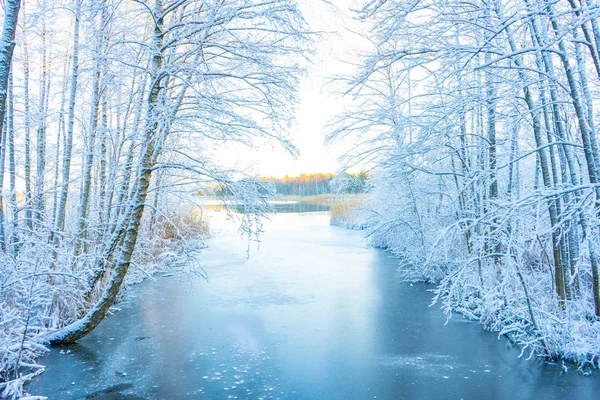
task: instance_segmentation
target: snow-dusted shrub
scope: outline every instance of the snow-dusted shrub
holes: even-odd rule
[[[386,249],[401,259],[406,268],[404,271],[409,279],[417,279],[427,281],[439,281],[444,275],[449,266],[441,264],[434,266],[427,263],[427,256],[434,245],[438,233],[444,229],[443,221],[448,219],[449,215],[440,215],[441,219],[437,218],[437,212],[443,209],[430,201],[431,193],[429,182],[416,182],[412,179],[394,180],[384,169],[375,173],[374,185],[369,202],[372,206],[370,212],[366,214],[366,223],[371,244],[377,247]],[[455,259],[457,248],[434,246],[437,250],[447,252],[446,260]],[[443,213],[452,212],[444,207]]]
[[[339,195],[331,202],[330,209],[330,224],[347,228],[360,230],[365,228],[366,215],[368,212],[365,203],[366,196],[362,195]]]
[[[65,303],[56,301],[55,295],[63,291],[51,284],[51,279],[62,280],[72,289],[77,278],[71,273],[58,268],[54,270],[46,260],[51,260],[48,249],[32,242],[23,244],[19,254],[16,258],[5,253],[0,253],[0,324],[0,398],[19,398],[25,395],[23,385],[43,371],[43,366],[38,364],[39,357],[46,352],[47,348],[37,342],[39,332],[54,324],[56,319],[69,314],[71,310],[64,307]],[[65,299],[67,303],[73,295],[68,295]]]
[[[180,252],[184,251],[186,247],[203,247],[202,241],[210,235],[210,223],[205,211],[200,207],[183,207],[177,210],[164,212],[149,219],[148,223],[144,227],[144,232],[143,239],[140,243],[139,252],[151,255],[155,257],[166,252]]]

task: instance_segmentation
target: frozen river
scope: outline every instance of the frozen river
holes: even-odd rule
[[[600,399],[600,374],[588,379],[573,372],[561,375],[559,366],[536,360],[519,359],[516,349],[508,349],[505,341],[456,315],[448,322],[438,306],[429,307],[432,296],[427,285],[401,284],[396,261],[381,251],[366,247],[363,233],[330,226],[327,212],[280,214],[266,225],[259,252],[254,249],[246,258],[247,244],[230,225],[218,229],[199,259],[210,277],[208,281],[166,276],[134,286],[127,301],[118,306],[122,309],[103,322],[96,331],[76,345],[54,350],[41,361],[48,369],[28,388],[31,392],[62,400],[87,398],[96,399],[438,399]]]

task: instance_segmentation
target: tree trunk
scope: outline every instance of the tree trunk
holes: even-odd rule
[[[25,206],[25,226],[31,231],[33,227],[32,222],[32,214],[31,210],[32,204],[31,175],[31,148],[30,129],[30,115],[29,82],[29,60],[27,34],[27,21],[25,7],[23,7],[23,41],[22,45],[23,51],[23,89],[24,111],[24,160]]]
[[[75,247],[75,260],[81,252],[83,246],[87,239],[88,214],[90,193],[91,189],[95,139],[97,134],[99,106],[100,102],[100,86],[101,74],[98,64],[94,74],[91,110],[89,132],[86,143],[86,155],[83,170],[82,185],[79,214],[78,219],[78,234]]]
[[[532,119],[534,138],[538,149],[539,163],[541,170],[544,187],[548,188],[552,188],[552,181],[547,154],[544,148],[544,144],[538,112],[532,96],[523,71],[519,68],[519,76],[522,82],[523,92],[527,107]],[[555,285],[557,296],[562,307],[567,297],[567,292],[565,278],[565,269],[563,263],[563,258],[560,234],[553,228],[557,226],[559,217],[557,212],[556,205],[553,199],[548,199],[548,208],[552,232],[552,239]],[[506,29],[507,38],[512,52],[516,52],[517,48],[509,29]],[[517,58],[512,61],[520,68],[521,63]],[[534,20],[531,25],[535,24]],[[527,4],[529,0],[525,0]]]
[[[5,215],[4,198],[4,190],[3,185],[0,184],[0,252],[6,252],[6,238],[5,223],[6,219]],[[6,141],[7,135],[5,134],[0,137],[0,182],[4,182],[5,166],[6,145]],[[3,128],[6,132],[8,124],[5,123]]]
[[[8,88],[7,123],[8,165],[9,169],[10,195],[11,221],[12,223],[10,239],[10,247],[13,257],[17,257],[19,243],[18,234],[18,212],[16,192],[17,191],[16,184],[15,148],[14,142],[15,138],[14,119],[14,102],[13,81],[13,77],[11,72]]]
[[[4,10],[4,22],[2,36],[0,44],[0,153],[5,154],[4,142],[6,143],[4,136],[6,115],[7,99],[9,75],[11,70],[12,58],[15,45],[15,34],[21,0],[6,0]],[[0,238],[0,248],[5,251],[3,204],[0,202],[0,216],[0,233],[2,236]],[[3,197],[4,185],[3,179],[0,179],[0,197]]]
[[[163,57],[161,53],[163,38],[162,34],[163,20],[161,16],[162,5],[160,0],[156,0],[154,14],[156,18],[154,33],[154,54],[152,58],[152,66],[151,75],[152,83],[148,99],[148,107],[142,147],[140,155],[140,174],[137,181],[135,193],[131,203],[131,214],[125,234],[123,243],[120,247],[118,256],[114,258],[114,266],[111,279],[103,294],[94,307],[87,314],[84,318],[70,325],[47,337],[46,341],[51,344],[60,344],[73,343],[89,334],[105,317],[116,298],[127,273],[136,244],[139,230],[140,228],[153,169],[159,150],[156,146],[160,129],[158,116],[161,111],[159,103],[163,88]]]
[[[34,200],[35,220],[39,225],[42,222],[45,211],[45,185],[46,139],[46,129],[48,105],[48,93],[50,86],[50,80],[48,77],[48,70],[49,58],[47,54],[46,41],[47,31],[44,23],[42,35],[42,72],[40,82],[40,94],[39,105],[41,116],[38,122],[37,135],[37,144],[36,175],[34,193]]]
[[[556,36],[561,38],[558,41],[559,55],[569,86],[570,94],[577,118],[581,136],[583,141],[584,152],[591,184],[598,184],[600,177],[597,163],[598,161],[598,150],[596,142],[595,134],[592,129],[593,120],[588,120],[584,107],[585,107],[567,55],[567,50],[561,35],[559,26],[551,5],[549,1],[545,0],[546,10],[550,18],[552,28]],[[593,293],[596,315],[600,317],[600,272],[594,262],[592,261]],[[600,200],[600,187],[596,186],[596,205]],[[586,77],[584,71],[582,77]]]
[[[4,20],[3,31],[0,46],[0,143],[4,130],[5,116],[6,110],[9,74],[10,74],[13,53],[15,45],[15,34],[21,1],[19,0],[5,0],[4,15]],[[4,183],[0,181],[0,189]]]
[[[55,229],[59,232],[64,231],[64,227],[69,187],[71,162],[73,143],[73,137],[75,117],[75,106],[77,91],[79,63],[79,38],[80,12],[81,0],[76,0],[75,5],[75,12],[73,30],[72,71],[71,69],[70,88],[68,106],[68,113],[67,126],[64,145],[64,150],[62,166],[62,184],[57,211],[57,217],[55,223]]]

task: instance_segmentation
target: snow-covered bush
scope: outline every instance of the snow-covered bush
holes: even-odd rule
[[[368,211],[365,203],[366,195],[338,195],[330,204],[330,224],[347,228],[360,230],[365,228],[365,216]]]

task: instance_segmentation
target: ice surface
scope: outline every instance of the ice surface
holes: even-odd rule
[[[148,281],[132,288],[136,296],[121,305],[122,309],[102,323],[96,331],[76,345],[54,350],[41,361],[49,367],[29,390],[56,399],[77,399],[96,393],[109,393],[116,398],[226,399],[230,398],[351,399],[452,398],[527,399],[531,398],[562,399],[565,392],[576,399],[595,399],[600,382],[597,376],[586,378],[573,373],[560,376],[560,366],[517,358],[518,351],[507,349],[506,342],[457,316],[448,322],[440,310],[430,306],[431,294],[428,286],[401,284],[396,260],[378,250],[366,248],[362,233],[331,226],[325,213],[279,215],[266,225],[259,252],[252,246],[250,257],[246,257],[247,244],[230,225],[221,225],[223,216],[214,216],[215,236],[200,257],[210,279],[190,282],[173,277]]]

